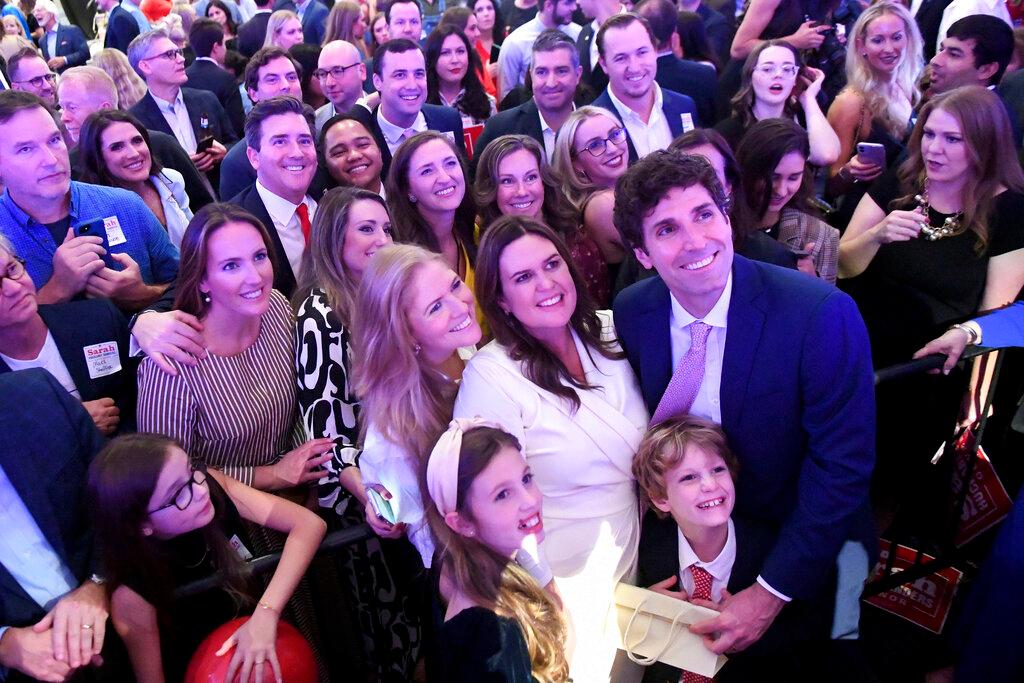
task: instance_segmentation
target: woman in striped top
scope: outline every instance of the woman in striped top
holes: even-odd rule
[[[261,490],[277,490],[311,484],[322,476],[321,465],[331,459],[332,440],[327,438],[304,441],[297,419],[293,357],[294,319],[288,301],[271,287],[274,266],[269,237],[260,221],[246,211],[228,204],[214,204],[197,213],[183,236],[176,308],[200,318],[207,354],[193,368],[171,361],[177,375],[166,374],[148,357],[139,367],[138,430],[157,433],[176,439],[187,453],[245,483]]]

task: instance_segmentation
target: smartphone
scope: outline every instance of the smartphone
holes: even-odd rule
[[[212,135],[201,139],[197,143],[197,153],[201,153],[205,152],[211,148],[215,139]]]
[[[98,218],[80,224],[73,227],[73,234],[77,237],[99,237],[102,241],[102,246],[106,253],[102,258],[106,266],[111,269],[117,271],[121,270],[121,265],[110,257],[110,246],[106,229],[102,218]]]
[[[367,488],[367,492],[370,503],[377,515],[382,519],[392,524],[396,524],[396,518],[389,501],[385,499],[373,488]]]
[[[882,168],[886,168],[886,155],[884,145],[876,143],[860,142],[857,145],[857,154],[863,163],[873,164]]]

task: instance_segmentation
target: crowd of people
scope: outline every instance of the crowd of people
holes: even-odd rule
[[[0,679],[179,682],[204,638],[236,615],[247,618],[218,648],[231,680],[283,680],[278,621],[293,623],[310,645],[320,681],[704,681],[707,677],[626,654],[617,627],[616,586],[629,583],[718,612],[686,627],[728,661],[714,680],[888,680],[859,639],[862,590],[878,556],[878,538],[910,507],[924,520],[939,504],[906,483],[926,479],[931,457],[989,379],[987,369],[956,362],[966,344],[1019,345],[1019,304],[979,325],[970,319],[1015,302],[1024,286],[1023,35],[1006,4],[942,0],[640,0],[390,0],[198,0],[98,0],[97,37],[51,0],[9,0],[1,13],[0,184]],[[1024,673],[1019,647],[996,653],[976,635],[907,653],[919,680],[1013,680]],[[873,371],[916,355],[947,353],[945,372],[875,385]],[[1011,627],[1014,612],[981,579],[965,616]],[[1002,535],[981,578],[1004,581],[1023,565]],[[370,537],[318,557],[324,532],[365,528]],[[281,559],[267,575],[253,573],[246,561],[276,552]],[[198,595],[181,588],[216,573],[219,585]]]

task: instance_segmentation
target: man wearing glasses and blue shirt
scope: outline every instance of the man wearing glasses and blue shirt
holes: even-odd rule
[[[318,58],[318,68],[314,75],[319,81],[322,90],[329,102],[316,110],[316,132],[318,136],[324,124],[336,115],[348,112],[364,95],[362,85],[366,77],[366,70],[356,47],[347,41],[335,40],[324,45]]]
[[[183,54],[164,29],[157,29],[138,36],[128,47],[128,58],[132,67],[146,83],[148,90],[145,96],[129,110],[147,128],[173,135],[191,157],[198,170],[208,174],[212,184],[216,186],[217,169],[227,152],[225,145],[238,140],[229,118],[216,96],[209,92],[182,87],[187,81]]]

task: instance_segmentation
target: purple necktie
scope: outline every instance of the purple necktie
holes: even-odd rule
[[[695,321],[689,326],[691,338],[691,346],[680,361],[668,384],[651,420],[652,425],[669,418],[688,413],[693,404],[703,379],[705,370],[706,342],[712,326],[700,321]]]

